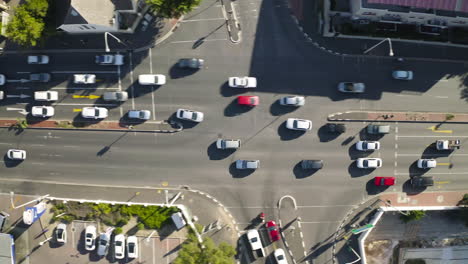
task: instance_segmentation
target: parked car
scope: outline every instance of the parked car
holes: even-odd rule
[[[100,107],[85,107],[83,108],[82,109],[81,114],[83,118],[98,119],[102,119],[107,117],[108,115],[108,111],[106,108]]]
[[[148,110],[129,110],[128,113],[128,118],[132,119],[149,120],[151,117],[151,112]]]
[[[413,72],[411,71],[397,70],[392,72],[392,76],[394,79],[401,80],[412,80],[413,78]]]
[[[323,168],[323,160],[302,160],[301,163],[301,168],[305,170],[311,169],[315,169],[317,170]]]
[[[218,139],[216,142],[217,149],[235,149],[240,148],[241,144],[241,140],[239,139]]]
[[[29,55],[27,59],[28,64],[48,64],[49,62],[49,56],[45,55]]]
[[[382,165],[382,159],[378,158],[358,158],[357,161],[357,167],[366,169],[369,168],[380,168]]]
[[[140,85],[162,85],[166,83],[166,76],[161,74],[141,74],[143,75],[139,75],[138,80]]]
[[[95,61],[97,64],[104,65],[123,65],[124,63],[124,55],[118,54],[113,55],[109,54],[106,54],[102,55],[98,55],[95,57]]]
[[[202,122],[204,118],[204,114],[201,112],[184,109],[178,109],[176,113],[176,117],[180,119],[187,120],[195,122]]]
[[[239,105],[255,106],[259,104],[259,97],[257,96],[238,96],[237,99]]]
[[[136,236],[129,236],[127,239],[127,254],[128,258],[137,258],[138,256],[138,240]]]
[[[287,97],[282,97],[279,101],[280,105],[289,106],[303,106],[305,103],[305,98],[302,96],[285,96]]]
[[[102,257],[106,255],[108,251],[110,242],[110,234],[108,233],[101,233],[99,237],[97,253],[98,256]]]
[[[7,152],[7,157],[12,160],[25,160],[26,158],[26,152],[25,150],[13,149],[9,149]]]
[[[1,74],[0,75],[0,85],[4,85],[6,81],[6,79],[5,75]]]
[[[228,81],[229,87],[236,88],[256,88],[257,84],[257,79],[254,77],[229,77]]]
[[[114,250],[115,258],[118,259],[123,259],[125,256],[125,237],[123,234],[119,234],[114,237]]]
[[[103,95],[103,100],[106,101],[114,101],[123,102],[128,100],[128,93],[124,91],[118,91],[114,92],[105,92]]]
[[[346,82],[341,82],[340,84],[339,82],[338,89],[339,91],[345,93],[364,93],[365,91],[365,85],[364,83]]]
[[[237,160],[236,163],[236,169],[245,169],[254,170],[259,168],[259,164],[260,164],[259,160]]]
[[[249,241],[250,247],[251,245],[252,250],[257,250],[263,248],[263,246],[260,238],[259,233],[256,229],[252,229],[247,231],[247,237]]]
[[[31,73],[30,76],[30,81],[33,82],[49,82],[51,78],[51,75],[48,73]]]
[[[47,117],[51,117],[55,114],[54,109],[52,106],[33,106],[31,112],[32,116],[36,117],[40,117],[44,118]]]
[[[204,60],[203,59],[195,58],[184,58],[179,60],[178,65],[179,68],[183,68],[198,69],[203,68],[204,62]]]
[[[0,91],[0,100],[3,100],[5,96],[5,95],[4,91]]]
[[[94,74],[74,74],[74,83],[77,84],[94,84],[96,81],[96,75]]]
[[[58,92],[56,91],[38,91],[34,93],[34,99],[37,101],[57,101],[58,99]]]
[[[417,162],[417,167],[422,169],[426,169],[435,168],[437,164],[436,160],[434,159],[419,159]]]
[[[328,123],[327,122],[326,127],[328,131],[328,132],[333,133],[342,133],[346,132],[346,128],[345,124],[341,123]]]
[[[379,150],[380,148],[380,142],[376,141],[358,141],[355,146],[356,146],[356,149],[360,151],[368,151]]]
[[[367,126],[367,133],[370,134],[388,134],[390,131],[390,125],[374,125],[372,124]]]
[[[433,177],[429,176],[425,176],[423,177],[413,177],[410,179],[410,183],[412,187],[424,187],[433,186],[434,184],[434,182]]]
[[[278,241],[280,238],[280,236],[277,225],[276,225],[275,221],[271,220],[266,223],[266,227],[270,238],[272,242]]]
[[[286,128],[293,130],[299,130],[304,131],[311,130],[312,126],[312,121],[303,119],[292,118],[288,118],[286,122]]]
[[[396,182],[396,178],[394,177],[381,177],[379,176],[374,178],[374,184],[377,186],[391,186],[395,184]]]
[[[273,254],[275,258],[277,264],[288,264],[288,262],[285,256],[285,253],[283,249],[281,248],[279,248],[274,250],[274,254]]]
[[[59,224],[58,224],[55,231],[56,235],[56,241],[59,243],[65,244],[67,241],[67,237],[66,224],[62,223],[61,223]]]
[[[96,241],[96,226],[92,225],[90,225],[86,227],[85,232],[85,249],[89,251],[91,251],[95,249]]]

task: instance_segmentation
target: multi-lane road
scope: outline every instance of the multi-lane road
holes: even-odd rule
[[[0,57],[0,67],[9,80],[18,80],[26,77],[29,72],[50,72],[53,80],[47,84],[8,82],[4,88],[6,95],[32,94],[37,90],[57,90],[61,99],[53,104],[57,110],[54,119],[76,119],[82,106],[101,105],[111,109],[108,120],[117,120],[129,109],[150,109],[155,120],[163,120],[172,116],[179,107],[205,112],[205,121],[197,125],[185,123],[186,130],[175,134],[154,134],[28,130],[19,134],[6,130],[0,131],[0,154],[10,148],[27,149],[28,159],[18,165],[5,160],[0,169],[3,181],[26,180],[14,188],[33,194],[43,194],[45,190],[31,189],[27,181],[87,184],[158,186],[164,182],[170,185],[187,185],[209,192],[223,202],[233,213],[242,229],[262,210],[273,218],[278,214],[275,208],[280,197],[289,193],[297,199],[302,220],[307,249],[330,236],[349,209],[375,192],[370,182],[374,176],[397,176],[397,185],[381,191],[407,191],[405,184],[411,175],[424,173],[435,177],[436,185],[429,189],[456,190],[467,186],[468,167],[463,161],[468,154],[463,147],[447,157],[426,147],[438,138],[459,138],[464,142],[468,136],[468,129],[463,125],[442,125],[438,132],[431,129],[429,124],[392,124],[391,133],[381,138],[381,150],[364,154],[353,149],[357,140],[370,138],[363,131],[367,124],[360,122],[347,123],[347,132],[334,138],[329,136],[323,129],[328,114],[357,109],[440,111],[463,111],[466,105],[461,74],[467,69],[463,64],[420,61],[397,62],[393,60],[333,56],[304,42],[297,34],[284,6],[279,2],[253,0],[236,2],[237,14],[241,23],[243,40],[239,45],[229,41],[219,1],[209,0],[186,17],[179,29],[161,45],[144,52],[125,53],[127,63],[123,66],[99,66],[94,63],[95,53],[78,52],[52,53],[50,65],[31,66],[26,64],[26,55],[20,54]],[[73,95],[101,95],[104,91],[128,90],[131,99],[120,105],[84,98],[73,98]],[[0,115],[6,118],[21,117],[17,109],[29,107],[35,103],[30,99],[8,98],[1,102]],[[247,91],[234,91],[226,83],[229,76],[257,76],[259,88]],[[367,93],[357,96],[339,94],[335,87],[339,81],[361,81],[367,84]],[[206,66],[196,73],[175,68],[178,58],[199,57],[205,59]],[[287,130],[283,123],[291,117],[313,120],[313,131],[299,133]],[[168,83],[160,87],[137,85],[138,74],[159,73],[168,76]],[[242,139],[242,148],[234,152],[218,151],[213,143],[220,137]],[[297,109],[278,106],[277,99],[290,94],[306,95],[306,105]],[[95,73],[100,81],[95,87],[78,86],[70,83],[74,73]],[[383,167],[375,170],[361,170],[356,167],[354,160],[363,156],[383,158]],[[247,173],[236,170],[232,164],[237,159],[258,159],[262,162],[259,170]],[[303,172],[297,164],[303,159],[324,159],[324,168],[313,174]],[[236,96],[242,94],[259,95],[260,105],[252,109],[236,106]],[[422,156],[437,158],[438,167],[423,173],[411,164]],[[398,68],[415,71],[415,80],[408,82],[391,80],[391,71]],[[329,252],[319,258],[330,259]],[[51,187],[48,193],[61,191]],[[10,191],[0,186],[1,191]]]

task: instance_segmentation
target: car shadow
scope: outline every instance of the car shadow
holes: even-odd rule
[[[352,178],[360,177],[365,176],[370,174],[375,170],[374,168],[368,169],[364,169],[358,168],[355,161],[351,163],[350,164],[348,167],[348,172]]]
[[[413,187],[410,182],[410,179],[409,179],[403,183],[402,188],[402,192],[403,192],[409,195],[415,195],[419,194],[423,192],[428,188],[424,186],[418,187]]]
[[[4,155],[4,163],[7,168],[12,168],[17,166],[23,162],[23,160],[12,160],[8,158],[6,152]]]
[[[342,141],[341,145],[344,146],[345,146],[352,142],[356,137],[354,136],[350,136],[347,138],[343,141]],[[350,145],[352,146],[355,144]]]
[[[234,162],[230,164],[229,169],[229,171],[230,173],[233,178],[244,178],[254,173],[255,170],[251,169],[252,170],[246,169],[243,170],[237,169],[236,168],[235,160]]]
[[[74,117],[74,118],[72,121],[72,125],[75,127],[84,128],[82,127],[87,127],[92,125],[97,124],[104,120],[105,119],[94,119],[82,118],[81,113]]]
[[[113,109],[121,106],[126,102],[124,101],[106,101],[101,97],[94,102],[95,105],[105,104],[107,109]]]
[[[451,155],[454,150],[437,150],[435,141],[433,143],[426,147],[423,152],[421,158],[426,158],[426,159],[442,157],[447,157]]]
[[[189,129],[195,127],[199,124],[198,122],[194,122],[186,120],[184,120],[177,118],[176,113],[175,111],[167,120],[168,123],[173,122],[175,122],[181,126],[185,129]]]
[[[375,195],[385,191],[386,190],[391,186],[376,186],[374,183],[374,178],[371,178],[366,184],[366,190],[368,195]]]
[[[284,121],[283,123],[278,126],[278,135],[279,135],[281,140],[285,141],[292,140],[296,139],[302,136],[307,132],[305,131],[293,130],[286,128],[286,122],[288,121]]]
[[[224,115],[228,117],[231,117],[240,115],[247,112],[251,111],[254,107],[242,105],[238,105],[237,100],[237,98],[236,98],[230,102],[226,107],[224,110]]]
[[[138,82],[138,80],[135,80],[132,85],[128,87],[125,91],[128,93],[128,97],[129,99],[133,98],[137,98],[145,95],[151,93],[155,92],[163,86],[164,85],[140,85]],[[131,88],[132,86],[133,88],[133,89]]]
[[[410,178],[415,177],[422,176],[430,169],[421,169],[417,167],[417,160],[410,164],[410,165],[408,169],[409,170],[409,174]]]
[[[201,69],[184,68],[180,68],[178,67],[178,63],[174,63],[169,70],[169,75],[171,79],[177,79],[186,77],[194,74],[200,70]]]
[[[325,124],[318,129],[317,134],[319,138],[320,142],[328,142],[334,140],[340,136],[342,134],[340,133],[335,133],[329,132],[326,124]]]
[[[373,151],[360,151],[356,149],[356,144],[354,143],[355,144],[351,144],[348,149],[348,153],[351,160],[355,160],[359,158],[363,158],[368,157],[371,153],[372,155]]]
[[[320,169],[308,169],[306,170],[302,169],[301,164],[302,161],[299,161],[293,168],[293,172],[296,178],[298,179],[302,179],[310,176],[316,173]]]
[[[220,94],[224,97],[228,97],[240,95],[244,93],[246,93],[250,91],[252,89],[239,88],[235,88],[229,87],[228,81],[227,81],[223,83],[220,88]]]
[[[295,111],[301,107],[291,106],[286,106],[280,105],[279,100],[281,99],[278,99],[270,105],[270,113],[274,116],[278,116],[294,112]]]
[[[236,150],[237,149],[224,149],[226,150],[218,149],[216,146],[216,141],[213,142],[213,143],[208,146],[207,151],[208,156],[210,160],[221,160],[226,158],[233,154]]]

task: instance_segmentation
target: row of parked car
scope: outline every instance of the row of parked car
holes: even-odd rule
[[[85,230],[84,241],[84,246],[87,251],[94,251],[97,244],[97,256],[104,257],[108,252],[109,248],[111,244],[111,232],[101,233],[97,238],[97,230],[96,226],[92,225],[88,225]],[[114,236],[113,241],[114,251],[114,255],[115,259],[123,259],[127,253],[128,258],[138,258],[138,238],[135,236],[131,236],[127,237],[123,234],[119,234]],[[67,243],[67,225],[63,223],[59,223],[55,231],[56,241],[61,244]]]
[[[342,82],[338,84],[338,91],[345,93],[364,93],[366,88],[364,83],[354,82]],[[408,81],[413,79],[413,72],[411,71],[401,70],[397,70],[392,72],[392,77],[397,80],[403,80]]]
[[[259,232],[255,229],[249,229],[246,234],[250,246],[253,252],[257,253],[257,256],[264,257],[265,255],[263,248],[264,248]],[[273,221],[269,221],[265,224],[269,237],[270,241],[273,242],[280,240],[280,234],[276,223],[272,220]],[[285,254],[284,250],[280,248],[274,250],[273,255],[277,264],[288,264]]]

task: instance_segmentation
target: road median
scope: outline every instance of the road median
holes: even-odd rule
[[[409,122],[432,123],[468,123],[468,113],[458,113],[436,112],[408,112],[386,111],[347,111],[345,112],[341,112],[330,114],[327,119],[330,121],[358,121],[381,122]]]

